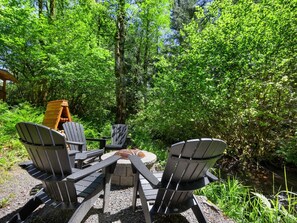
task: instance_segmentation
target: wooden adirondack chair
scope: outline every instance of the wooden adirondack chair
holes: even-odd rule
[[[105,140],[103,139],[95,139],[87,138],[85,137],[83,125],[80,124],[75,122],[67,122],[62,124],[67,140],[67,142],[70,148],[70,150],[82,152],[81,153],[76,155],[77,167],[81,169],[84,165],[84,163],[87,164],[93,161],[94,159],[99,158],[100,161],[100,157],[104,152]],[[98,149],[94,150],[87,150],[87,141],[98,141],[100,145]]]
[[[116,162],[120,157],[115,155],[109,159],[100,162],[82,170],[74,169],[73,170],[66,145],[65,137],[58,132],[47,127],[37,124],[21,122],[15,126],[20,137],[20,141],[24,144],[32,160],[21,165],[32,177],[42,181],[43,188],[30,200],[22,208],[9,222],[22,222],[41,204],[50,205],[56,208],[72,208],[75,210],[68,222],[74,223],[81,222],[84,217],[98,198],[100,190],[104,190],[103,212],[108,211],[108,206],[110,186],[110,175],[114,170]],[[105,172],[98,172],[104,168]]]
[[[123,124],[114,124],[116,125],[112,125],[111,134],[111,144],[109,144],[105,145],[105,149],[108,150],[118,150],[126,148],[129,140],[128,136],[127,138],[128,132],[128,126]],[[108,137],[104,137],[103,139],[107,140]]]
[[[154,214],[174,214],[181,213],[191,208],[199,222],[207,222],[202,212],[198,202],[193,193],[193,191],[200,188],[217,179],[215,176],[208,172],[209,168],[211,168],[222,154],[226,146],[225,142],[218,139],[211,139],[203,138],[199,139],[189,140],[185,142],[180,142],[173,145],[171,147],[167,163],[164,172],[160,172],[154,174],[148,170],[142,162],[140,158],[134,155],[130,155],[129,158],[132,164],[135,175],[134,181],[135,180],[132,206],[135,211],[137,195],[139,194],[141,201],[146,223],[152,222],[152,218]]]

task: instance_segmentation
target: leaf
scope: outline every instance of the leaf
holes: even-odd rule
[[[264,205],[270,209],[271,209],[271,204],[268,198],[267,198],[263,195],[259,193],[254,192],[250,192],[253,194],[261,200]]]

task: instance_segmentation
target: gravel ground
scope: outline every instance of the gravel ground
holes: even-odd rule
[[[83,222],[88,223],[97,223],[95,222],[108,223],[116,222],[125,223],[145,223],[141,206],[138,200],[137,212],[133,212],[131,205],[132,191],[133,187],[123,188],[112,186],[111,190],[110,213],[102,214],[102,199],[99,199],[88,213]],[[12,217],[13,213],[25,204],[30,199],[30,192],[35,186],[40,184],[40,182],[29,176],[25,171],[18,167],[16,167],[10,172],[10,176],[6,183],[0,185],[0,201],[4,198],[9,198],[9,201],[7,205],[0,209],[0,223],[5,222]],[[26,222],[43,223],[58,223],[67,222],[67,220],[71,215],[71,211],[63,210],[54,210],[50,208],[41,206]],[[207,220],[211,223],[235,223],[233,221],[224,216],[220,210],[214,205],[209,203],[205,197],[198,196],[198,200],[199,200]],[[168,222],[181,223],[197,222],[191,210],[188,210],[180,215],[170,216],[171,217],[158,216],[154,222],[159,223],[164,223]]]

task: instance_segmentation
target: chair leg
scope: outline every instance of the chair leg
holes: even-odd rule
[[[74,223],[81,222],[85,216],[87,214],[94,204],[99,197],[99,194],[102,189],[103,189],[103,185],[101,184],[92,194],[88,195],[76,209],[75,211],[68,222],[69,223]]]
[[[83,165],[83,161],[82,160],[78,160],[77,163],[77,167],[78,169],[82,169]]]
[[[132,200],[132,206],[134,212],[136,209],[136,204],[138,192],[139,182],[139,173],[135,173],[137,174],[134,174],[134,186]]]
[[[106,173],[105,178],[104,196],[103,203],[103,213],[109,212],[109,206],[110,196],[111,180],[111,174]]]
[[[43,204],[42,200],[38,197],[44,193],[44,191],[42,190],[32,198],[22,207],[20,211],[11,218],[8,222],[9,223],[15,223],[24,221],[27,217],[31,215],[34,211],[36,209],[42,204]]]
[[[196,217],[199,223],[207,223],[206,219],[201,209],[201,207],[198,202],[196,198],[195,197],[194,195],[193,198],[195,204],[196,205],[192,206],[192,210]]]
[[[147,223],[151,223],[152,221],[152,217],[150,212],[149,205],[145,197],[144,192],[141,186],[139,188],[139,194],[141,202],[144,215],[145,219],[145,222]]]

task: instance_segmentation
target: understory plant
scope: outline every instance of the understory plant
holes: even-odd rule
[[[11,107],[6,103],[0,101],[0,169],[8,170],[16,163],[23,159],[27,157],[27,153],[21,143],[19,142],[17,134],[15,129],[15,125],[19,122],[24,121],[30,122],[41,123],[43,118],[43,110],[34,107],[27,103],[20,104],[16,106]]]
[[[217,205],[225,214],[233,219],[237,222],[247,223],[250,222],[266,223],[273,222],[279,222],[290,223],[297,222],[297,211],[296,213],[297,198],[296,194],[287,190],[278,192],[275,196],[266,197],[260,193],[254,192],[250,188],[243,185],[235,178],[228,178],[227,180],[213,183],[195,192],[200,195],[205,195],[209,200]]]
[[[45,113],[44,109],[33,107],[30,103],[25,103],[14,106],[10,106],[6,103],[0,101],[0,171],[8,170],[15,164],[29,157],[23,145],[19,140],[15,127],[16,123],[24,121],[27,122],[31,122],[41,124]],[[73,121],[81,123],[84,127],[85,132],[86,136],[90,138],[94,138],[98,137],[98,132],[92,124],[93,123],[85,122],[76,116],[72,116]],[[98,143],[94,143],[89,145],[88,149],[98,148]]]

